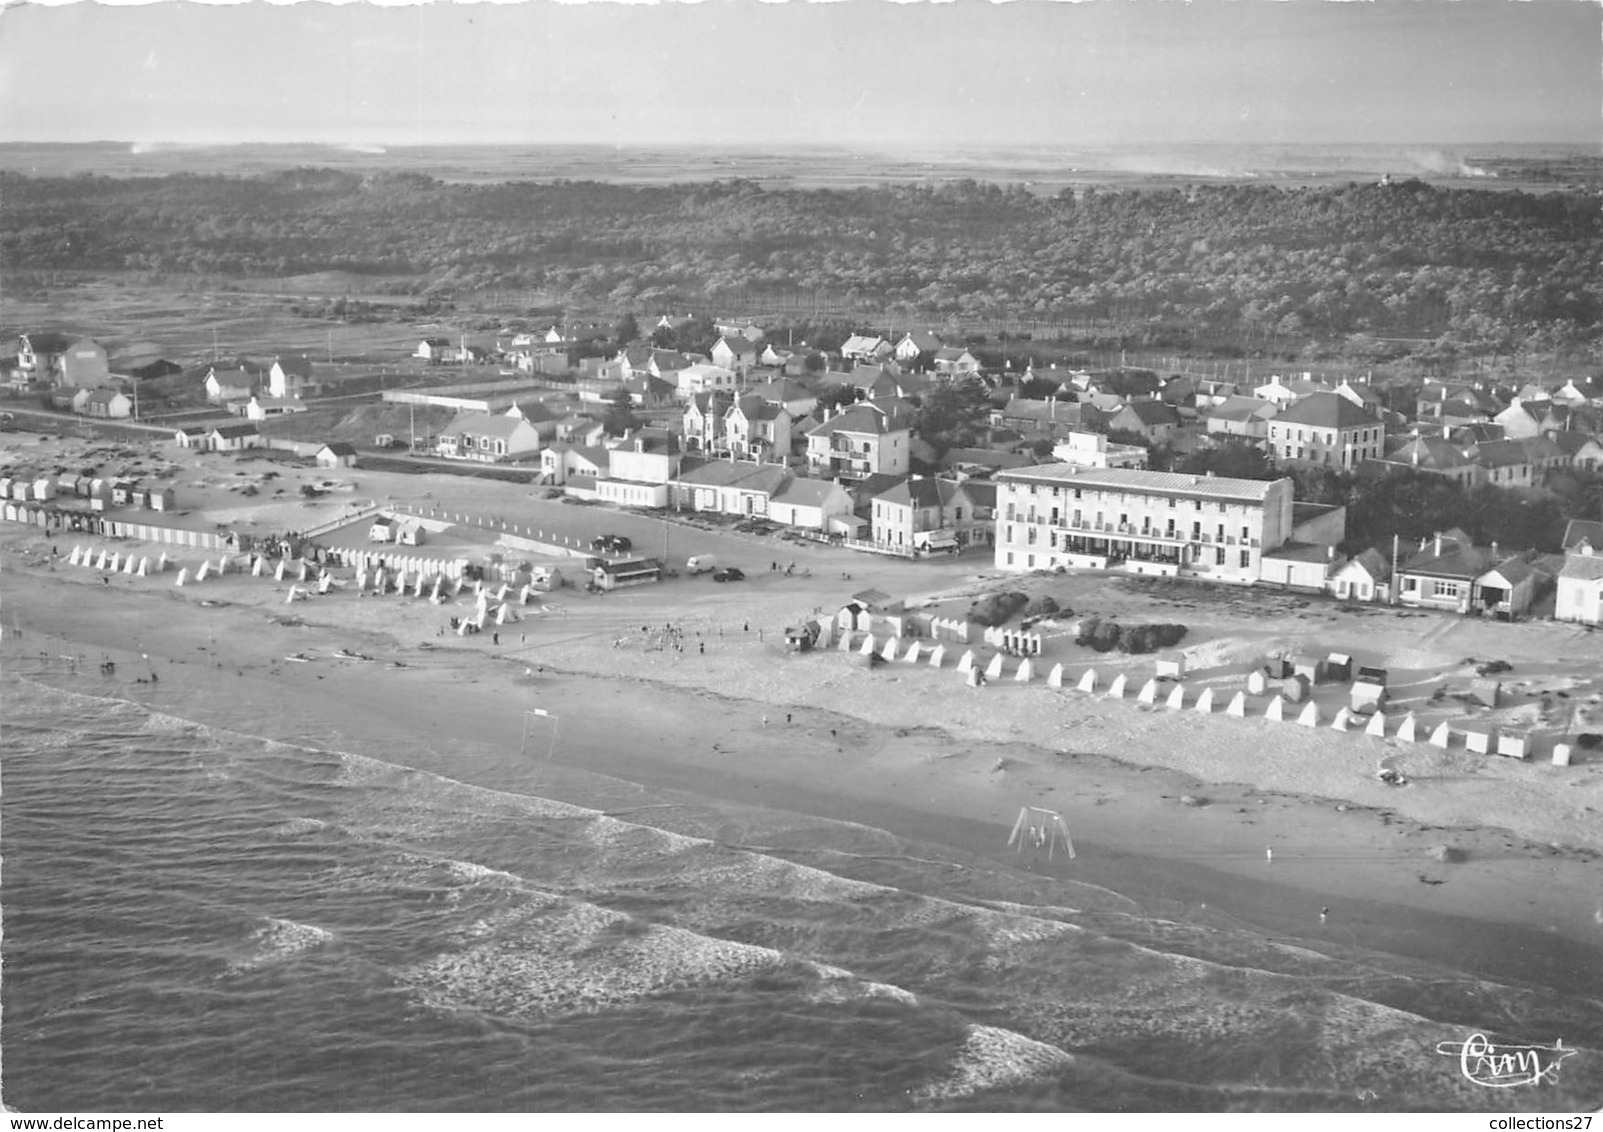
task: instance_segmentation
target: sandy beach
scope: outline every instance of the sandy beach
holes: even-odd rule
[[[690,577],[602,596],[560,589],[499,635],[442,636],[450,608],[411,598],[359,596],[348,590],[285,605],[288,583],[236,573],[178,589],[172,576],[141,578],[67,566],[75,536],[4,529],[4,654],[76,689],[127,698],[212,726],[371,755],[473,784],[612,805],[634,795],[684,791],[743,804],[864,823],[936,845],[977,867],[1104,886],[1200,922],[1240,920],[1266,932],[1441,960],[1514,981],[1587,980],[1603,991],[1595,953],[1603,934],[1599,851],[1603,851],[1603,760],[1562,767],[1294,725],[1156,708],[1069,690],[1086,667],[1145,680],[1153,659],[1089,653],[1048,623],[1048,661],[1065,663],[1065,689],[1000,681],[972,689],[953,670],[896,662],[869,669],[856,654],[785,651],[782,628],[810,610],[831,611],[869,584],[958,615],[989,574],[980,558],[929,571],[811,546],[799,549],[808,575],[761,572],[749,585],[715,586]],[[1190,623],[1185,649],[1198,686],[1237,687],[1254,661],[1273,648],[1387,649],[1395,685],[1429,685],[1463,673],[1465,657],[1503,657],[1515,666],[1509,677],[1567,689],[1583,716],[1603,665],[1603,641],[1570,628],[1542,624],[1494,625],[1373,610],[1355,614],[1281,595],[1238,594],[1207,609],[1180,593],[1164,601],[1106,578],[1010,578],[1016,588],[1069,595],[1081,610]],[[1025,804],[1062,812],[1080,853],[1073,862],[1008,849],[1007,834]],[[430,500],[493,488],[427,476]],[[288,518],[266,505],[248,517],[264,527]],[[1399,789],[1376,779],[1381,764],[1408,777]],[[560,719],[557,735],[525,712],[536,707]],[[100,675],[101,656],[117,662],[115,675]],[[668,623],[681,647],[662,647]]]

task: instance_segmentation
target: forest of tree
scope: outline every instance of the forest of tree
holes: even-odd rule
[[[890,311],[914,320],[1024,318],[1102,324],[1133,345],[1280,347],[1318,342],[1345,357],[1565,354],[1593,364],[1603,359],[1603,208],[1590,195],[1436,189],[1419,182],[1320,189],[1230,185],[1135,191],[1066,191],[1052,198],[976,181],[839,190],[765,190],[747,181],[658,187],[584,183],[447,184],[416,174],[361,175],[303,168],[260,177],[36,178],[0,173],[7,222],[0,234],[0,259],[11,272],[77,270],[247,277],[330,271],[408,278],[411,293],[516,287],[625,312],[688,309],[722,297]]]

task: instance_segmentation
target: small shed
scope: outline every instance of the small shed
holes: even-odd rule
[[[370,526],[368,537],[369,542],[387,543],[394,541],[396,522],[393,518],[386,516],[381,516],[376,518]]]
[[[150,490],[147,495],[147,504],[149,509],[157,511],[170,511],[176,508],[175,490],[169,486]]]
[[[791,651],[810,651],[817,645],[821,632],[821,625],[814,619],[800,625],[787,627],[785,631],[786,648]]]
[[[344,441],[326,443],[315,455],[315,461],[318,467],[329,468],[341,467],[348,468],[355,467],[359,456],[354,445]]]
[[[1311,686],[1325,681],[1327,674],[1327,662],[1322,659],[1307,657],[1299,657],[1294,661],[1292,666],[1294,675],[1305,679]]]
[[[1352,659],[1349,654],[1333,652],[1327,656],[1325,663],[1327,677],[1333,681],[1349,681],[1352,677]]]

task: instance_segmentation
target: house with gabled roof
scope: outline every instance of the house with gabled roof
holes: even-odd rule
[[[180,426],[174,430],[174,441],[179,447],[203,451],[210,450],[212,426],[195,424]]]
[[[313,457],[317,467],[330,468],[339,467],[352,468],[357,466],[359,455],[355,445],[346,441],[333,441],[325,444]]]
[[[62,358],[72,344],[72,340],[66,335],[58,332],[43,331],[19,334],[17,342],[17,366],[35,379],[53,379],[60,371]]]
[[[1376,548],[1369,548],[1339,565],[1330,575],[1328,587],[1331,594],[1340,600],[1385,602],[1389,593],[1391,570],[1384,556]]]
[[[981,367],[979,360],[967,350],[956,347],[943,347],[934,354],[934,371],[942,376],[958,377],[979,374]]]
[[[304,356],[276,358],[268,373],[268,393],[276,398],[298,397],[316,392],[317,386],[313,373],[313,364],[310,358]]]
[[[1108,419],[1108,429],[1113,430],[1125,430],[1139,434],[1150,443],[1162,443],[1181,423],[1180,416],[1175,408],[1161,400],[1131,400]]]
[[[608,449],[599,445],[582,445],[559,442],[540,450],[539,457],[543,483],[569,486],[571,490],[586,491],[596,490],[600,482],[609,475],[611,454]]]
[[[247,419],[260,421],[268,418],[306,412],[308,407],[298,398],[261,396],[252,396],[245,405],[242,413]]]
[[[818,397],[808,386],[791,378],[777,378],[762,384],[750,387],[747,393],[783,407],[792,415],[793,422],[813,412],[818,404]]]
[[[245,362],[236,367],[221,368],[216,366],[210,367],[204,382],[207,400],[215,404],[225,404],[232,401],[248,399],[252,394],[261,377],[261,371]]]
[[[1476,547],[1460,528],[1440,533],[1432,539],[1422,539],[1418,549],[1397,564],[1397,602],[1406,605],[1461,613],[1486,612],[1515,617],[1528,609],[1535,587],[1534,575],[1519,556],[1500,552],[1495,544],[1490,547]]]
[[[854,501],[851,493],[837,480],[793,477],[768,500],[768,518],[774,522],[801,529],[814,530],[826,533],[837,533],[832,524],[837,520],[849,520],[853,514]]]
[[[915,330],[906,333],[896,344],[893,351],[894,356],[900,361],[909,364],[916,363],[922,357],[927,355],[933,358],[936,352],[944,348],[944,344],[939,337],[932,332]]]
[[[1577,549],[1567,556],[1557,576],[1557,591],[1554,616],[1555,620],[1592,625],[1603,625],[1603,546],[1596,550],[1593,543],[1583,539],[1577,545]]]
[[[682,432],[686,451],[693,454],[711,455],[727,450],[724,443],[725,415],[731,403],[730,395],[725,392],[701,392],[693,394],[686,400],[682,419]]]
[[[87,416],[99,418],[126,419],[132,415],[132,400],[118,389],[112,388],[102,388],[86,391],[83,406],[77,410]]]
[[[1503,427],[1505,437],[1514,440],[1531,438],[1540,434],[1542,421],[1552,408],[1552,401],[1544,399],[1526,399],[1516,396],[1505,409],[1495,414],[1492,419]]]
[[[923,476],[909,476],[873,498],[870,512],[872,539],[878,544],[892,549],[925,553],[940,551],[957,552],[968,544],[971,531],[977,522],[976,507],[962,481]]]
[[[1401,438],[1388,453],[1365,462],[1361,467],[1364,474],[1384,474],[1401,471],[1415,471],[1447,478],[1467,488],[1476,486],[1484,481],[1484,469],[1475,462],[1475,446],[1464,447],[1441,437],[1420,435],[1417,431],[1414,435]]]
[[[1571,454],[1572,466],[1592,471],[1603,469],[1603,437],[1593,435]]]
[[[992,411],[990,421],[992,428],[1013,429],[1022,432],[1045,432],[1053,436],[1061,436],[1081,428],[1084,420],[1084,408],[1082,404],[1055,398],[1040,400],[1013,396],[1003,407]]]
[[[840,354],[844,359],[868,363],[872,363],[894,353],[894,346],[880,336],[867,334],[853,334],[847,338],[841,347]]]
[[[217,425],[212,427],[208,435],[208,450],[221,451],[236,451],[266,446],[255,422],[243,422]]]
[[[783,465],[736,460],[700,460],[687,457],[682,463],[680,473],[670,485],[670,498],[673,505],[692,510],[747,516],[767,516],[771,499],[782,490],[793,476]]]
[[[1239,438],[1250,441],[1262,441],[1267,439],[1267,421],[1278,412],[1278,407],[1274,402],[1253,397],[1231,396],[1220,402],[1198,410],[1204,420],[1206,431],[1211,435]]]
[[[542,442],[534,427],[527,420],[482,412],[460,413],[441,429],[437,439],[437,452],[447,458],[491,462],[515,460],[532,456],[541,450]]]
[[[435,364],[443,364],[454,346],[448,338],[440,337],[428,337],[421,340],[414,353],[413,357]]]
[[[673,382],[681,388],[678,377],[680,372],[692,364],[691,360],[681,353],[673,350],[653,349],[646,364],[646,372],[651,376]]]
[[[755,343],[738,333],[726,333],[719,338],[710,351],[711,362],[715,365],[741,375],[757,364],[758,350]]]
[[[1522,440],[1510,439],[1488,442],[1475,446],[1474,462],[1480,470],[1482,482],[1505,488],[1528,488],[1537,484],[1539,479],[1526,444]]]
[[[783,406],[766,400],[759,396],[749,394],[735,400],[724,415],[724,438],[728,451],[741,458],[765,462],[788,463],[791,449],[791,415]]]
[[[1378,457],[1383,453],[1384,425],[1350,400],[1328,392],[1318,392],[1303,398],[1284,408],[1267,422],[1267,439],[1272,455],[1281,459],[1313,462],[1352,471],[1365,460]]]
[[[861,402],[829,415],[807,435],[807,465],[813,474],[827,478],[859,480],[873,474],[906,475],[910,468],[913,418],[894,407],[872,402]]]
[[[1534,599],[1537,580],[1536,573],[1530,564],[1521,557],[1511,557],[1492,566],[1476,578],[1475,610],[1499,619],[1510,620],[1527,614]]]

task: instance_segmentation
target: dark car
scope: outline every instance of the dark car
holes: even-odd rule
[[[593,539],[591,544],[592,550],[614,553],[626,553],[632,549],[632,541],[624,536],[613,534],[604,534]]]
[[[720,583],[744,580],[745,575],[739,568],[729,567],[715,571],[713,575],[713,581]]]

